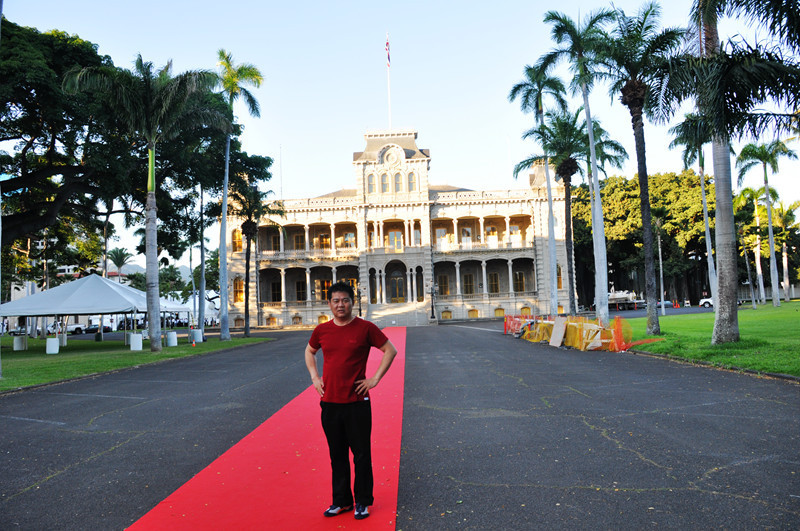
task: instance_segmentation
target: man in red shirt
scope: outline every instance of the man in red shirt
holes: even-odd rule
[[[314,387],[321,397],[322,425],[328,442],[332,471],[332,505],[324,512],[324,516],[334,516],[353,509],[355,499],[355,518],[360,520],[369,517],[368,506],[373,504],[373,480],[370,443],[372,421],[369,391],[377,385],[390,367],[397,351],[382,331],[374,324],[352,315],[354,294],[352,287],[343,281],[331,285],[328,297],[333,320],[316,326],[305,350],[305,360]],[[372,378],[366,378],[367,359],[372,346],[384,352],[381,362]],[[323,354],[323,377],[319,378],[315,355],[321,347]],[[350,482],[350,451],[352,451],[355,471],[355,479],[352,492]]]

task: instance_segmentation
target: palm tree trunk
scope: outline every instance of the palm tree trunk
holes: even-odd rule
[[[222,196],[222,210],[220,228],[219,265],[220,297],[220,308],[219,312],[220,336],[220,341],[227,341],[231,339],[229,327],[228,306],[228,282],[227,259],[227,247],[226,243],[227,233],[226,225],[228,198],[229,167],[230,149],[230,135],[228,135],[226,141],[225,158],[225,167]]]
[[[548,202],[548,242],[549,264],[550,308],[550,315],[554,316],[558,314],[558,298],[557,275],[557,262],[555,236],[553,203],[549,167],[549,160],[545,157],[545,166],[546,186]]]
[[[206,298],[205,255],[204,228],[203,203],[203,188],[201,184],[200,189],[200,269],[199,298],[198,327],[201,332],[201,337],[204,337]]]
[[[608,289],[608,267],[603,215],[595,148],[592,122],[588,96],[588,90],[584,82],[581,86],[583,96],[585,117],[588,132],[591,162],[591,169],[595,199],[592,214],[592,229],[595,266],[595,304],[596,316],[602,326],[609,326]]]
[[[764,164],[764,183],[766,200],[768,223],[768,233],[770,256],[770,270],[771,288],[772,302],[774,307],[780,307],[779,281],[775,248],[775,244],[773,231],[771,201],[767,170],[766,164]]]
[[[761,259],[760,219],[758,212],[758,199],[757,197],[755,203],[756,243],[754,250],[755,264],[759,293],[759,304],[766,304],[766,298]]]
[[[703,157],[702,151],[699,156],[701,162],[700,169],[700,183],[704,220],[708,270],[709,282],[713,303],[715,307],[717,303],[717,277],[714,260],[712,244],[710,232],[708,210],[705,187],[705,181]]]
[[[145,228],[146,250],[146,290],[148,325],[151,352],[158,352],[162,351],[161,338],[158,257],[157,242],[157,212],[155,192],[155,147],[148,148],[149,162],[148,188],[146,204],[146,224]]]
[[[567,268],[569,296],[569,315],[576,315],[577,309],[575,297],[573,241],[571,214],[571,176],[564,176],[563,180],[565,189],[565,240],[567,259]]]
[[[738,281],[736,236],[735,229],[730,161],[730,145],[728,140],[714,138],[712,142],[712,155],[715,179],[716,212],[715,219],[716,246],[718,273],[717,281],[718,299],[715,303],[715,320],[712,335],[712,344],[718,344],[739,341],[737,293]],[[710,17],[701,21],[704,40],[703,55],[708,56],[718,53],[719,37],[716,17]]]
[[[784,297],[784,302],[790,302],[790,285],[788,265],[788,253],[787,244],[785,240],[782,244],[782,255],[783,275]]]
[[[245,270],[244,293],[244,337],[250,337],[249,305],[250,268],[249,270],[251,249],[251,239],[248,235],[246,238],[245,261]]]
[[[751,276],[751,273],[749,259],[747,252],[747,248],[744,244],[743,246],[746,268],[751,301],[753,311],[757,309],[755,296],[755,292]]]
[[[652,218],[650,206],[648,178],[646,164],[645,141],[642,117],[642,108],[635,105],[630,108],[637,158],[637,166],[640,195],[640,205],[642,220],[642,233],[645,273],[645,287],[647,310],[647,321],[646,334],[651,335],[660,334],[660,326],[657,307],[657,281],[656,277],[653,241]]]
[[[716,213],[716,245],[718,272],[718,300],[715,306],[715,318],[712,336],[712,344],[718,344],[739,341],[739,333],[737,295],[738,280],[737,255],[733,209],[733,202],[729,142],[715,138],[712,144],[715,181]]]

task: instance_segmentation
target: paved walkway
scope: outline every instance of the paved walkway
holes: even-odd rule
[[[455,325],[407,329],[406,372],[397,529],[652,528],[800,528],[800,385],[629,354],[587,353],[536,345],[502,335],[497,324]],[[274,342],[0,396],[0,529],[123,529],[138,519],[308,387],[302,352],[310,332],[276,332]],[[254,503],[265,503],[254,492]]]

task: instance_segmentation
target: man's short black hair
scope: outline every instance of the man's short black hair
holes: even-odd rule
[[[334,292],[343,292],[347,293],[351,301],[354,301],[355,296],[354,291],[351,285],[342,281],[340,281],[333,284],[328,291],[328,300],[330,301]]]

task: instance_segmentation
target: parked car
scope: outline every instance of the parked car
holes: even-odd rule
[[[672,301],[666,300],[668,301],[664,301],[664,307],[667,308],[673,308],[674,306]],[[661,301],[657,301],[657,308],[661,308]]]
[[[700,300],[698,304],[703,307],[708,308],[713,307],[713,299],[711,298],[704,298]],[[744,301],[740,299],[738,300],[737,301],[737,305],[740,306],[742,305]]]
[[[62,323],[51,323],[46,330],[50,334],[55,334],[57,328],[59,333],[82,334],[86,327],[79,323],[67,324],[65,328]]]
[[[90,325],[86,328],[84,332],[88,334],[94,334],[99,332],[99,325],[93,324],[95,325]],[[108,325],[104,325],[103,328],[103,332],[105,333],[112,332],[112,328]]]
[[[19,326],[9,331],[9,335],[16,336],[21,336],[26,335],[27,331],[26,327],[21,327]],[[41,328],[37,327],[36,336],[40,335],[41,331]]]

